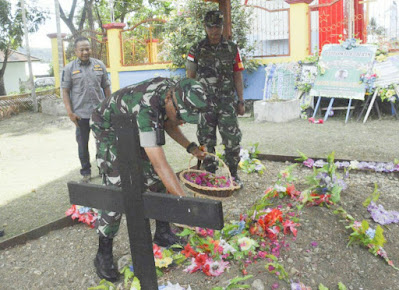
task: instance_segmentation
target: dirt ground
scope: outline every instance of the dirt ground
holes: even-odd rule
[[[55,117],[41,114],[23,113],[0,122],[0,223],[6,234],[1,241],[62,217],[69,206],[66,181],[79,180],[79,164],[73,124],[65,117]],[[335,215],[329,209],[312,207],[304,209],[297,240],[289,242],[291,247],[282,253],[281,262],[294,281],[299,280],[316,290],[319,283],[336,290],[338,282],[342,282],[350,289],[399,289],[399,273],[390,267],[381,259],[356,246],[346,248],[349,232]],[[297,149],[313,157],[324,157],[332,151],[336,151],[336,158],[367,161],[392,161],[398,157],[399,132],[398,121],[387,115],[383,120],[370,120],[365,124],[352,121],[345,125],[342,116],[331,117],[325,124],[311,124],[303,120],[278,124],[265,123],[257,124],[250,118],[240,118],[240,125],[244,135],[242,145],[246,147],[258,141],[260,151],[265,154],[298,155]],[[84,289],[99,283],[91,262],[96,250],[96,233],[83,224],[51,232],[47,235],[23,245],[0,251],[0,289]],[[391,174],[373,173],[354,173],[350,176],[348,189],[342,196],[342,206],[356,218],[369,220],[369,215],[361,204],[372,191],[375,181],[383,193],[379,201],[389,210],[399,209],[397,189],[398,177]],[[267,173],[262,176],[241,174],[246,185],[244,189],[223,202],[226,221],[235,219],[249,208],[276,179],[278,171],[288,165],[283,163],[265,162]],[[193,289],[210,289],[216,285],[225,286],[226,281],[240,274],[236,265],[232,265],[230,271],[217,278],[209,278],[200,273],[188,275],[178,268],[171,270],[160,280],[160,284],[167,280],[184,285],[190,284]],[[386,249],[394,263],[399,264],[399,234],[398,225],[391,225],[384,229],[387,240]],[[176,172],[188,166],[189,155],[182,157],[180,148],[168,138],[165,153]],[[264,270],[264,265],[260,263],[250,267],[248,273],[256,276],[247,283],[260,279],[268,290],[278,280]],[[129,252],[126,228],[122,226],[121,231],[115,242],[115,255],[118,259]],[[195,127],[186,125],[182,128],[190,140],[195,140]],[[311,172],[307,169],[299,169],[297,175],[304,177]],[[289,284],[279,281],[280,289],[289,289]],[[318,242],[317,248],[309,245],[314,241]],[[96,173],[94,161],[92,173]],[[93,182],[100,183],[97,176]],[[91,147],[94,156],[94,143]]]

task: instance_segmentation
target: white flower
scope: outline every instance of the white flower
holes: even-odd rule
[[[357,160],[352,160],[354,161],[350,161],[350,166],[348,166],[352,169],[358,169],[359,163]]]
[[[275,183],[274,188],[275,190],[279,192],[286,192],[286,187],[276,184]]]
[[[220,245],[223,249],[223,254],[233,253],[236,252],[236,249],[229,244],[228,242],[223,239],[220,239],[219,242],[219,247]]]
[[[238,243],[242,251],[246,251],[251,249],[251,247],[255,245],[255,241],[247,237],[243,237],[239,239],[238,238]]]
[[[241,149],[240,152],[239,157],[240,155],[241,161],[249,160],[250,158],[250,157],[249,153],[247,149]]]
[[[159,286],[159,290],[191,290],[191,288],[189,285],[188,288],[181,287],[179,284],[180,283],[174,284],[173,284],[169,281],[167,281],[167,285]]]

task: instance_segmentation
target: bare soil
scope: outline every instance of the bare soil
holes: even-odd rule
[[[79,180],[79,165],[73,125],[67,118],[28,113],[24,113],[0,122],[0,223],[6,234],[1,241],[62,217],[69,206],[66,185],[68,180]],[[300,281],[316,290],[319,283],[336,290],[338,282],[342,282],[350,289],[399,289],[399,273],[387,265],[385,261],[369,253],[366,249],[356,246],[347,247],[349,232],[338,216],[332,214],[332,210],[324,207],[308,207],[303,210],[297,239],[289,241],[290,247],[281,253],[280,260],[293,281]],[[324,125],[314,124],[301,120],[288,123],[276,124],[267,123],[255,124],[251,118],[240,118],[240,124],[244,137],[242,145],[246,147],[258,141],[260,151],[265,154],[298,155],[297,149],[313,157],[324,157],[333,150],[338,158],[356,160],[392,161],[398,157],[399,132],[397,120],[387,116],[382,120],[370,120],[365,124],[352,121],[345,125],[342,117],[330,118]],[[84,225],[75,226],[54,231],[36,240],[0,251],[0,289],[84,289],[99,284],[92,262],[97,246],[96,232]],[[340,205],[358,220],[366,219],[375,227],[362,203],[373,190],[374,183],[378,184],[382,194],[379,201],[386,209],[395,210],[399,208],[397,175],[371,172],[352,172],[349,178],[349,187],[342,195]],[[266,188],[275,182],[279,171],[289,164],[265,161],[266,173],[260,177],[254,174],[241,174],[246,187],[223,202],[226,222],[238,219],[240,213],[244,213],[263,193]],[[210,278],[201,273],[187,274],[180,268],[173,268],[159,280],[159,285],[168,280],[183,285],[191,285],[192,289],[210,289],[216,285],[225,286],[228,280],[239,275],[238,266],[233,264],[228,272],[216,278]],[[398,224],[383,227],[387,243],[384,247],[395,264],[399,266],[399,233]],[[277,281],[282,289],[290,289],[289,284],[280,281],[266,271],[262,262],[248,267],[248,272],[255,276],[248,281],[249,285],[256,279],[260,279],[267,290]],[[178,171],[188,166],[189,155],[182,157],[180,148],[168,138],[165,152],[174,169]],[[125,222],[115,241],[115,255],[117,259],[129,253]],[[184,125],[183,130],[190,139],[195,140],[195,127]],[[310,173],[310,169],[302,168],[295,171],[301,180]],[[276,204],[282,204],[289,201],[275,200]],[[93,175],[97,172],[93,161]],[[317,247],[311,246],[311,242],[317,242]],[[93,182],[100,183],[97,176]]]

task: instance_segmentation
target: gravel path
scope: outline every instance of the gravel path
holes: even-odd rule
[[[66,182],[70,180],[78,180],[78,161],[74,136],[74,129],[67,118],[48,116],[40,114],[25,113],[0,122],[0,182],[1,186],[0,211],[0,222],[7,233],[0,241],[62,217],[68,205]],[[282,256],[286,262],[285,266],[294,278],[300,278],[302,282],[315,288],[321,282],[332,289],[341,281],[352,289],[399,289],[399,275],[381,260],[358,247],[346,248],[348,232],[329,210],[311,208],[304,213],[302,226],[296,242],[291,242],[291,249]],[[332,151],[336,151],[336,158],[359,160],[392,161],[399,156],[397,146],[399,142],[398,121],[387,117],[382,121],[371,120],[364,124],[352,122],[345,125],[342,118],[332,118],[322,125],[311,124],[302,120],[280,124],[256,124],[249,118],[241,118],[240,123],[244,136],[242,144],[246,147],[258,141],[260,151],[266,154],[297,155],[297,149],[311,156],[324,157]],[[0,251],[0,289],[83,289],[99,284],[91,262],[96,250],[97,237],[94,231],[82,224],[51,232],[47,235],[23,245]],[[392,175],[369,173],[356,173],[351,176],[347,199],[343,197],[343,205],[360,218],[366,218],[367,213],[360,203],[372,192],[374,182],[378,183],[384,196],[380,198],[384,206],[391,209],[398,209],[397,177]],[[234,219],[248,208],[276,178],[277,174],[286,164],[266,161],[267,173],[260,178],[255,175],[242,174],[247,186],[235,196],[223,203],[226,220]],[[216,279],[207,279],[201,274],[185,275],[180,268],[172,270],[160,281],[169,280],[191,285],[195,289],[208,289],[238,275],[238,271],[233,266],[230,272]],[[168,139],[165,148],[168,159],[177,172],[188,165],[189,155],[181,157],[181,149]],[[398,225],[392,225],[385,232],[387,236],[387,249],[395,263],[399,264],[398,240],[399,236]],[[115,256],[119,258],[129,253],[126,229],[122,224],[120,235],[116,238]],[[256,266],[252,274],[257,273],[253,279],[258,278],[268,287],[274,283],[275,279]],[[186,125],[182,128],[189,138],[195,140],[195,127]],[[318,239],[320,247],[309,252],[309,242]],[[297,174],[304,176],[310,172],[306,169]],[[286,284],[280,283],[282,289],[288,289]],[[99,183],[98,177],[94,182]]]

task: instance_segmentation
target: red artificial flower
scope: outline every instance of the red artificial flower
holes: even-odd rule
[[[197,265],[199,265],[203,266],[206,262],[208,258],[208,256],[207,255],[203,253],[199,253],[195,258],[195,263],[196,261]]]
[[[196,257],[198,254],[195,250],[194,251],[189,243],[188,242],[186,246],[185,246],[183,251],[180,252],[185,255],[186,258],[188,258],[192,256],[192,257]]]
[[[208,276],[212,276],[212,274],[210,272],[210,266],[211,265],[207,264],[203,266],[202,271],[202,272]]]
[[[273,226],[275,227],[266,228],[266,230],[265,230],[267,235],[270,240],[275,240],[280,231],[280,228],[277,226]]]
[[[153,254],[155,258],[157,258],[161,259],[162,257],[162,253],[161,249],[158,245],[154,244],[153,245]]]
[[[249,231],[252,236],[253,235],[257,235],[259,232],[258,226],[255,224],[253,225],[249,228]],[[259,220],[262,222],[263,224],[263,220]]]
[[[301,225],[299,223],[295,223],[290,220],[287,219],[283,224],[284,230],[284,234],[287,234],[289,230],[290,231],[290,233],[291,231],[296,238],[297,233],[297,229],[294,227],[299,226]]]
[[[282,222],[282,212],[278,209],[273,209],[263,218],[266,227],[270,227],[272,226],[278,221]]]

